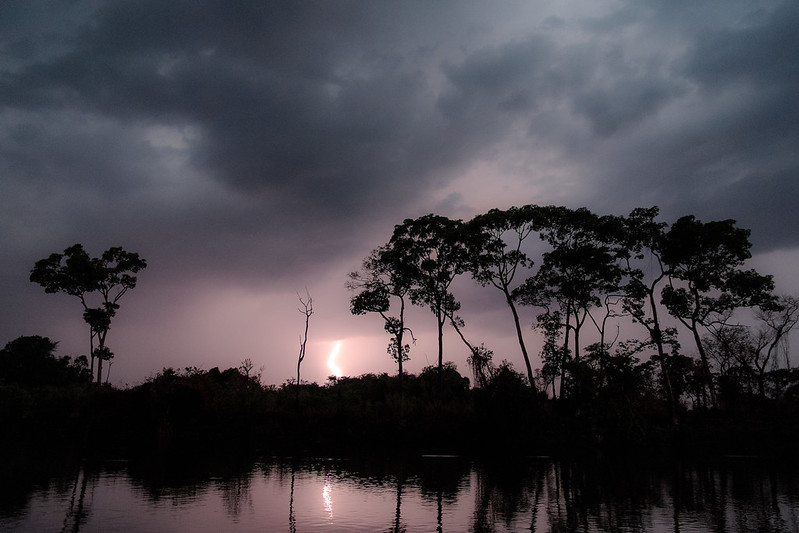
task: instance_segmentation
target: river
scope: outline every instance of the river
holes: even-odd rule
[[[0,508],[0,531],[61,532],[281,532],[302,533],[346,531],[367,532],[493,532],[520,531],[563,532],[774,532],[799,531],[799,469],[773,464],[754,457],[725,457],[702,462],[619,460],[557,460],[546,457],[507,458],[503,461],[481,461],[449,456],[424,456],[407,459],[354,460],[335,458],[235,458],[129,461],[75,461],[54,472],[28,477],[18,469],[4,483]]]

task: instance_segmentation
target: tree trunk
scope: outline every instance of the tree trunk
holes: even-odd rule
[[[105,338],[108,330],[97,333],[98,339],[98,351],[99,353],[97,359],[97,380],[96,382],[98,386],[102,384],[102,365],[103,357],[105,353]]]
[[[712,375],[706,353],[698,331],[697,325],[694,321],[690,327],[693,334],[700,357],[704,374],[705,374],[706,383],[708,387],[711,400],[711,404],[714,409],[718,409],[719,406],[713,381]]]
[[[94,338],[94,332],[92,326],[89,326],[90,332],[90,370],[92,378],[92,382],[94,380],[95,356],[93,344]]]
[[[764,371],[758,369],[758,372],[756,374],[756,378],[759,394],[764,401],[766,398]]]
[[[564,397],[566,368],[565,367],[567,361],[569,349],[570,312],[567,307],[564,341],[561,358],[560,395],[561,401]]]
[[[506,297],[506,300],[512,312],[518,340],[523,357],[525,362],[528,379],[531,388],[535,389],[535,386],[533,378],[533,372],[528,353],[525,344],[518,314],[510,294],[506,287],[502,289]]]
[[[646,323],[642,322],[650,331],[650,335],[657,347],[661,372],[666,392],[670,416],[673,426],[678,426],[677,405],[671,382],[669,369],[666,360],[665,352],[663,348],[663,342],[662,333],[659,324],[659,319],[657,311],[656,302],[654,298],[654,283],[649,292],[649,297],[653,320],[653,324],[651,328],[646,326]]]
[[[397,344],[398,368],[398,382],[400,398],[400,414],[401,424],[404,424],[404,397],[403,376],[404,372],[403,367],[404,350],[403,352],[404,324],[404,315],[405,303],[404,299],[401,299],[401,303],[398,327],[398,332],[396,332],[394,337]]]
[[[438,350],[438,385],[439,401],[443,393],[443,326],[446,318],[440,310],[437,313]]]
[[[97,372],[97,379],[96,381],[97,385],[101,385],[102,377],[102,357],[98,357]]]

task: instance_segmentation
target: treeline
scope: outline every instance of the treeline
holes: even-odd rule
[[[263,386],[250,361],[230,370],[166,369],[140,385],[122,390],[100,384],[101,361],[111,357],[104,340],[121,296],[135,285],[135,275],[146,263],[118,247],[92,259],[78,244],[35,264],[31,278],[50,292],[63,292],[81,299],[97,366],[86,357],[55,357],[56,342],[40,337],[19,337],[0,350],[0,425],[22,442],[60,442],[95,452],[180,449],[202,446],[251,446],[280,453],[352,453],[368,450],[416,451],[422,453],[469,453],[489,450],[530,454],[599,447],[615,449],[632,444],[653,449],[702,449],[740,453],[792,446],[797,436],[794,422],[799,410],[799,369],[791,368],[787,339],[799,319],[799,299],[774,293],[772,277],[744,267],[751,254],[750,233],[731,220],[702,222],[689,215],[669,224],[657,220],[658,208],[635,209],[628,216],[598,215],[586,209],[530,205],[485,213],[465,222],[431,214],[397,225],[389,242],[375,249],[348,278],[353,314],[378,313],[389,336],[388,353],[397,363],[398,373],[331,379],[323,385],[290,381],[281,386]],[[496,362],[490,348],[470,337],[453,281],[461,275],[493,290],[507,306],[525,366],[520,372],[506,361]],[[411,304],[430,308],[438,331],[438,362],[417,375],[406,373],[402,364],[410,357],[414,335],[405,313]],[[469,350],[470,380],[444,359],[444,334],[450,327]],[[543,338],[541,353],[531,354],[524,338],[531,324]],[[312,312],[310,296],[304,301],[306,321]],[[96,307],[85,300],[88,295],[100,296]],[[533,368],[534,355],[540,355],[541,366]]]
[[[770,374],[768,391],[787,385],[792,389],[764,400],[758,394],[728,397],[725,411],[697,410],[683,412],[679,428],[672,425],[652,363],[630,369],[610,364],[600,379],[585,382],[584,397],[593,399],[579,404],[572,398],[554,400],[530,387],[525,376],[502,362],[478,389],[450,363],[427,367],[417,375],[366,374],[356,377],[329,378],[325,384],[287,382],[280,386],[264,386],[246,361],[238,368],[201,370],[193,367],[180,370],[167,367],[138,386],[122,389],[92,384],[89,372],[74,372],[70,363],[53,355],[49,339],[24,337],[11,342],[0,353],[0,423],[7,437],[0,444],[5,455],[36,450],[81,456],[124,457],[158,454],[189,456],[194,453],[356,456],[374,454],[486,454],[559,455],[592,452],[620,453],[645,451],[659,454],[792,454],[799,432],[793,421],[799,413],[799,371],[791,370],[772,383]],[[33,338],[40,351],[34,359],[40,363],[15,374],[6,371],[7,366]],[[30,379],[46,368],[61,368],[57,381]]]
[[[432,214],[398,224],[389,242],[375,249],[363,262],[361,269],[348,275],[353,314],[378,313],[390,338],[388,351],[403,376],[403,363],[409,358],[413,335],[405,315],[410,304],[430,308],[437,326],[439,373],[444,366],[444,330],[450,325],[471,352],[469,359],[475,386],[483,387],[497,371],[491,350],[465,334],[461,304],[452,289],[455,278],[466,275],[482,286],[492,287],[508,307],[530,387],[574,408],[575,413],[599,399],[602,391],[620,387],[626,392],[651,388],[668,407],[670,420],[675,426],[686,409],[719,409],[739,395],[778,397],[795,386],[787,344],[788,335],[799,319],[799,298],[774,294],[772,277],[743,267],[751,255],[750,232],[730,220],[703,222],[687,215],[670,224],[657,220],[658,208],[636,208],[628,216],[598,215],[584,208],[526,205],[505,210],[493,209],[466,222]],[[530,323],[543,337],[542,366],[535,368],[524,335]],[[637,329],[641,335],[623,340],[619,334]],[[597,342],[584,342],[588,335]],[[677,324],[685,338],[679,338]]]

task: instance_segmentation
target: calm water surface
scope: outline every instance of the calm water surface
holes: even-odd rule
[[[601,531],[624,532],[741,532],[745,531],[774,532],[799,531],[799,476],[796,468],[768,466],[755,458],[727,457],[706,465],[624,463],[597,461],[579,463],[541,458],[525,458],[499,463],[474,462],[463,458],[438,456],[399,461],[359,461],[339,459],[268,459],[231,466],[231,462],[185,461],[182,465],[160,462],[79,462],[37,481],[26,482],[18,470],[15,479],[5,480],[0,508],[0,531],[137,532],[229,532],[260,531],[314,532],[329,531],[410,532]]]

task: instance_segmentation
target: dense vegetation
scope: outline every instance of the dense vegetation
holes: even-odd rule
[[[435,215],[406,220],[396,227],[390,241],[374,250],[364,261],[361,269],[350,274],[351,309],[354,314],[377,313],[383,317],[385,330],[390,336],[388,352],[398,364],[398,376],[403,374],[402,364],[410,356],[412,332],[406,320],[407,305],[426,306],[433,312],[438,332],[438,369],[441,374],[444,362],[444,326],[450,324],[471,352],[470,362],[476,386],[482,386],[496,369],[491,350],[464,336],[460,302],[451,289],[457,276],[470,275],[479,285],[496,287],[509,307],[530,387],[570,403],[591,403],[593,392],[610,374],[621,372],[629,379],[657,380],[675,426],[687,396],[692,407],[720,408],[719,387],[740,385],[755,390],[765,399],[765,373],[790,365],[786,336],[799,320],[799,299],[774,295],[772,277],[743,267],[750,254],[749,230],[738,228],[733,220],[703,222],[686,215],[670,225],[656,220],[658,208],[637,208],[627,216],[597,215],[584,208],[574,210],[563,207],[527,205],[506,210],[495,209],[465,222]],[[525,339],[522,309],[534,308],[534,326],[544,338],[540,369],[535,369]],[[689,360],[679,341],[677,325],[687,334],[698,358]],[[620,340],[621,331],[639,330],[642,336]],[[749,310],[755,323],[742,323],[740,310]],[[594,343],[585,343],[589,332]]]
[[[525,206],[486,213],[466,222],[430,215],[398,224],[390,241],[370,254],[349,278],[352,313],[379,313],[389,336],[388,353],[398,363],[398,374],[335,378],[322,385],[290,381],[281,386],[263,385],[248,361],[230,370],[165,369],[139,386],[121,390],[94,382],[88,358],[54,357],[55,343],[42,337],[19,337],[0,350],[0,423],[22,444],[54,442],[97,454],[138,453],[200,449],[257,450],[275,453],[495,453],[550,454],[571,451],[644,449],[661,453],[778,453],[791,451],[799,430],[793,424],[799,411],[799,369],[791,369],[786,340],[799,319],[799,300],[774,294],[772,278],[742,267],[750,255],[749,233],[730,220],[704,223],[688,215],[669,225],[656,221],[657,209],[636,209],[628,216],[598,216],[585,209]],[[120,277],[120,271],[144,268],[144,261],[119,249],[111,260],[92,259],[75,246],[38,264],[33,272],[58,274],[58,284],[47,285],[54,277],[31,277],[51,290],[79,296],[87,312],[84,317],[103,348],[109,320],[96,321],[83,293],[106,289],[102,307],[110,321],[119,295],[135,285],[135,277]],[[509,308],[525,367],[521,373],[505,361],[495,363],[491,349],[466,338],[460,302],[451,291],[454,278],[468,274],[480,285],[494,287]],[[439,362],[416,375],[406,373],[401,365],[411,354],[413,334],[405,318],[406,304],[429,307],[438,326]],[[451,327],[470,352],[470,379],[444,359],[444,331]],[[531,322],[544,338],[540,368],[535,368],[524,335]],[[94,268],[89,285],[83,268],[77,278],[63,259],[71,253]],[[639,331],[639,337],[620,338],[622,331]],[[306,320],[312,311],[307,297]]]
[[[443,393],[439,388],[437,367],[429,367],[418,375],[405,374],[401,393],[398,377],[385,374],[332,379],[325,384],[262,386],[256,377],[247,375],[242,369],[165,369],[141,385],[123,390],[77,382],[34,386],[6,382],[0,388],[0,419],[10,438],[3,445],[55,446],[63,450],[110,456],[162,453],[222,452],[243,454],[256,451],[283,455],[396,453],[517,454],[551,454],[642,449],[664,453],[725,453],[744,454],[783,453],[791,451],[798,432],[793,421],[799,412],[799,371],[773,376],[773,396],[766,399],[738,390],[734,398],[727,395],[725,411],[693,410],[686,412],[679,428],[670,426],[667,408],[651,376],[630,376],[613,369],[590,391],[592,400],[578,405],[556,401],[532,392],[523,375],[503,364],[483,388],[472,388],[450,363],[445,365]],[[781,392],[788,382],[795,394]]]

